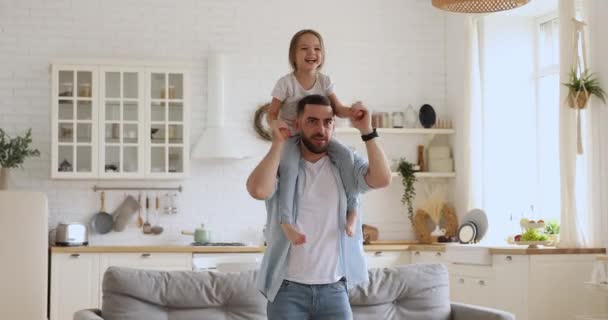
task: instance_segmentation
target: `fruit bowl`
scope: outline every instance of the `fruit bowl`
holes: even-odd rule
[[[548,246],[552,244],[552,241],[550,240],[546,240],[544,241],[514,241],[513,243],[517,245],[528,245],[529,250],[530,249],[533,249],[538,248],[539,245],[546,246]]]

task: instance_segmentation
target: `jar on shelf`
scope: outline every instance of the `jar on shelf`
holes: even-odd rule
[[[71,82],[62,82],[64,83],[60,83],[59,92],[59,96],[64,97],[69,97],[73,96],[73,83]]]
[[[408,128],[415,128],[419,127],[418,122],[419,124],[419,120],[418,113],[410,103],[406,109],[404,116],[405,120],[404,122],[404,126]]]
[[[371,123],[372,127],[375,128],[381,128],[381,114],[377,112],[373,112],[372,114]]]
[[[395,128],[404,128],[405,118],[404,112],[402,112],[394,111],[391,116],[392,118],[392,127]]]
[[[79,96],[82,97],[91,97],[91,85],[87,83],[82,83],[84,84],[80,84],[79,92]]]
[[[391,118],[389,113],[387,112],[381,112],[382,117],[381,124],[381,128],[389,128],[391,125]]]

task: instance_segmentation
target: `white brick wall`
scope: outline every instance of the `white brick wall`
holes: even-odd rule
[[[445,22],[443,14],[433,9],[428,0],[332,1],[230,0],[45,0],[0,0],[0,127],[14,133],[33,127],[35,146],[43,152],[40,158],[28,160],[24,170],[15,170],[11,181],[12,188],[46,191],[50,199],[50,227],[61,221],[89,221],[99,206],[98,195],[90,189],[100,181],[50,181],[50,85],[49,63],[55,59],[80,58],[144,59],[185,61],[192,64],[192,97],[193,103],[191,139],[193,144],[204,128],[206,101],[206,56],[212,50],[228,53],[230,66],[227,70],[227,122],[249,128],[255,106],[268,100],[270,91],[276,79],[288,72],[287,51],[290,38],[300,28],[318,29],[325,38],[327,50],[326,72],[334,78],[339,96],[345,103],[360,99],[376,110],[402,109],[410,103],[417,107],[425,103],[431,103],[442,117],[448,115],[446,96]],[[156,237],[142,235],[134,226],[124,232],[92,237],[92,243],[187,243],[190,239],[177,233],[182,229],[192,229],[202,221],[209,226],[216,241],[259,241],[265,217],[264,203],[250,199],[245,190],[245,180],[256,160],[233,162],[193,160],[191,178],[181,182],[186,191],[180,195],[181,212],[177,215],[161,217],[166,232]],[[403,189],[398,178],[390,188],[364,197],[364,221],[379,226],[384,239],[412,237],[399,200]],[[391,141],[390,155],[415,157],[414,141]],[[123,196],[123,192],[110,192],[108,196],[107,210],[115,208]],[[132,182],[122,184],[141,185],[173,185],[169,183]]]

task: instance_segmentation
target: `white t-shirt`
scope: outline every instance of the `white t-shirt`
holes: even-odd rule
[[[306,242],[302,245],[291,245],[288,258],[287,280],[307,284],[326,284],[338,281],[344,275],[339,266],[339,241],[340,237],[339,210],[339,191],[332,168],[333,165],[327,155],[315,163],[305,162],[305,176],[298,181],[298,214],[296,226],[306,237]]]
[[[299,100],[308,95],[316,94],[328,96],[334,93],[334,85],[328,76],[317,72],[317,77],[313,87],[307,90],[300,84],[293,73],[289,73],[278,80],[271,94],[275,98],[283,102],[280,113],[280,118],[285,121],[288,125],[292,126],[297,114],[297,104]]]

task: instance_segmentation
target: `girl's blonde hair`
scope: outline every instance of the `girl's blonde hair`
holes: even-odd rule
[[[298,42],[301,36],[305,34],[311,34],[318,38],[321,48],[323,56],[323,60],[317,69],[321,69],[325,61],[325,48],[324,44],[323,39],[320,33],[314,30],[310,29],[305,29],[299,31],[292,37],[289,48],[289,60],[290,64],[294,71],[298,70],[295,62],[296,48]]]

